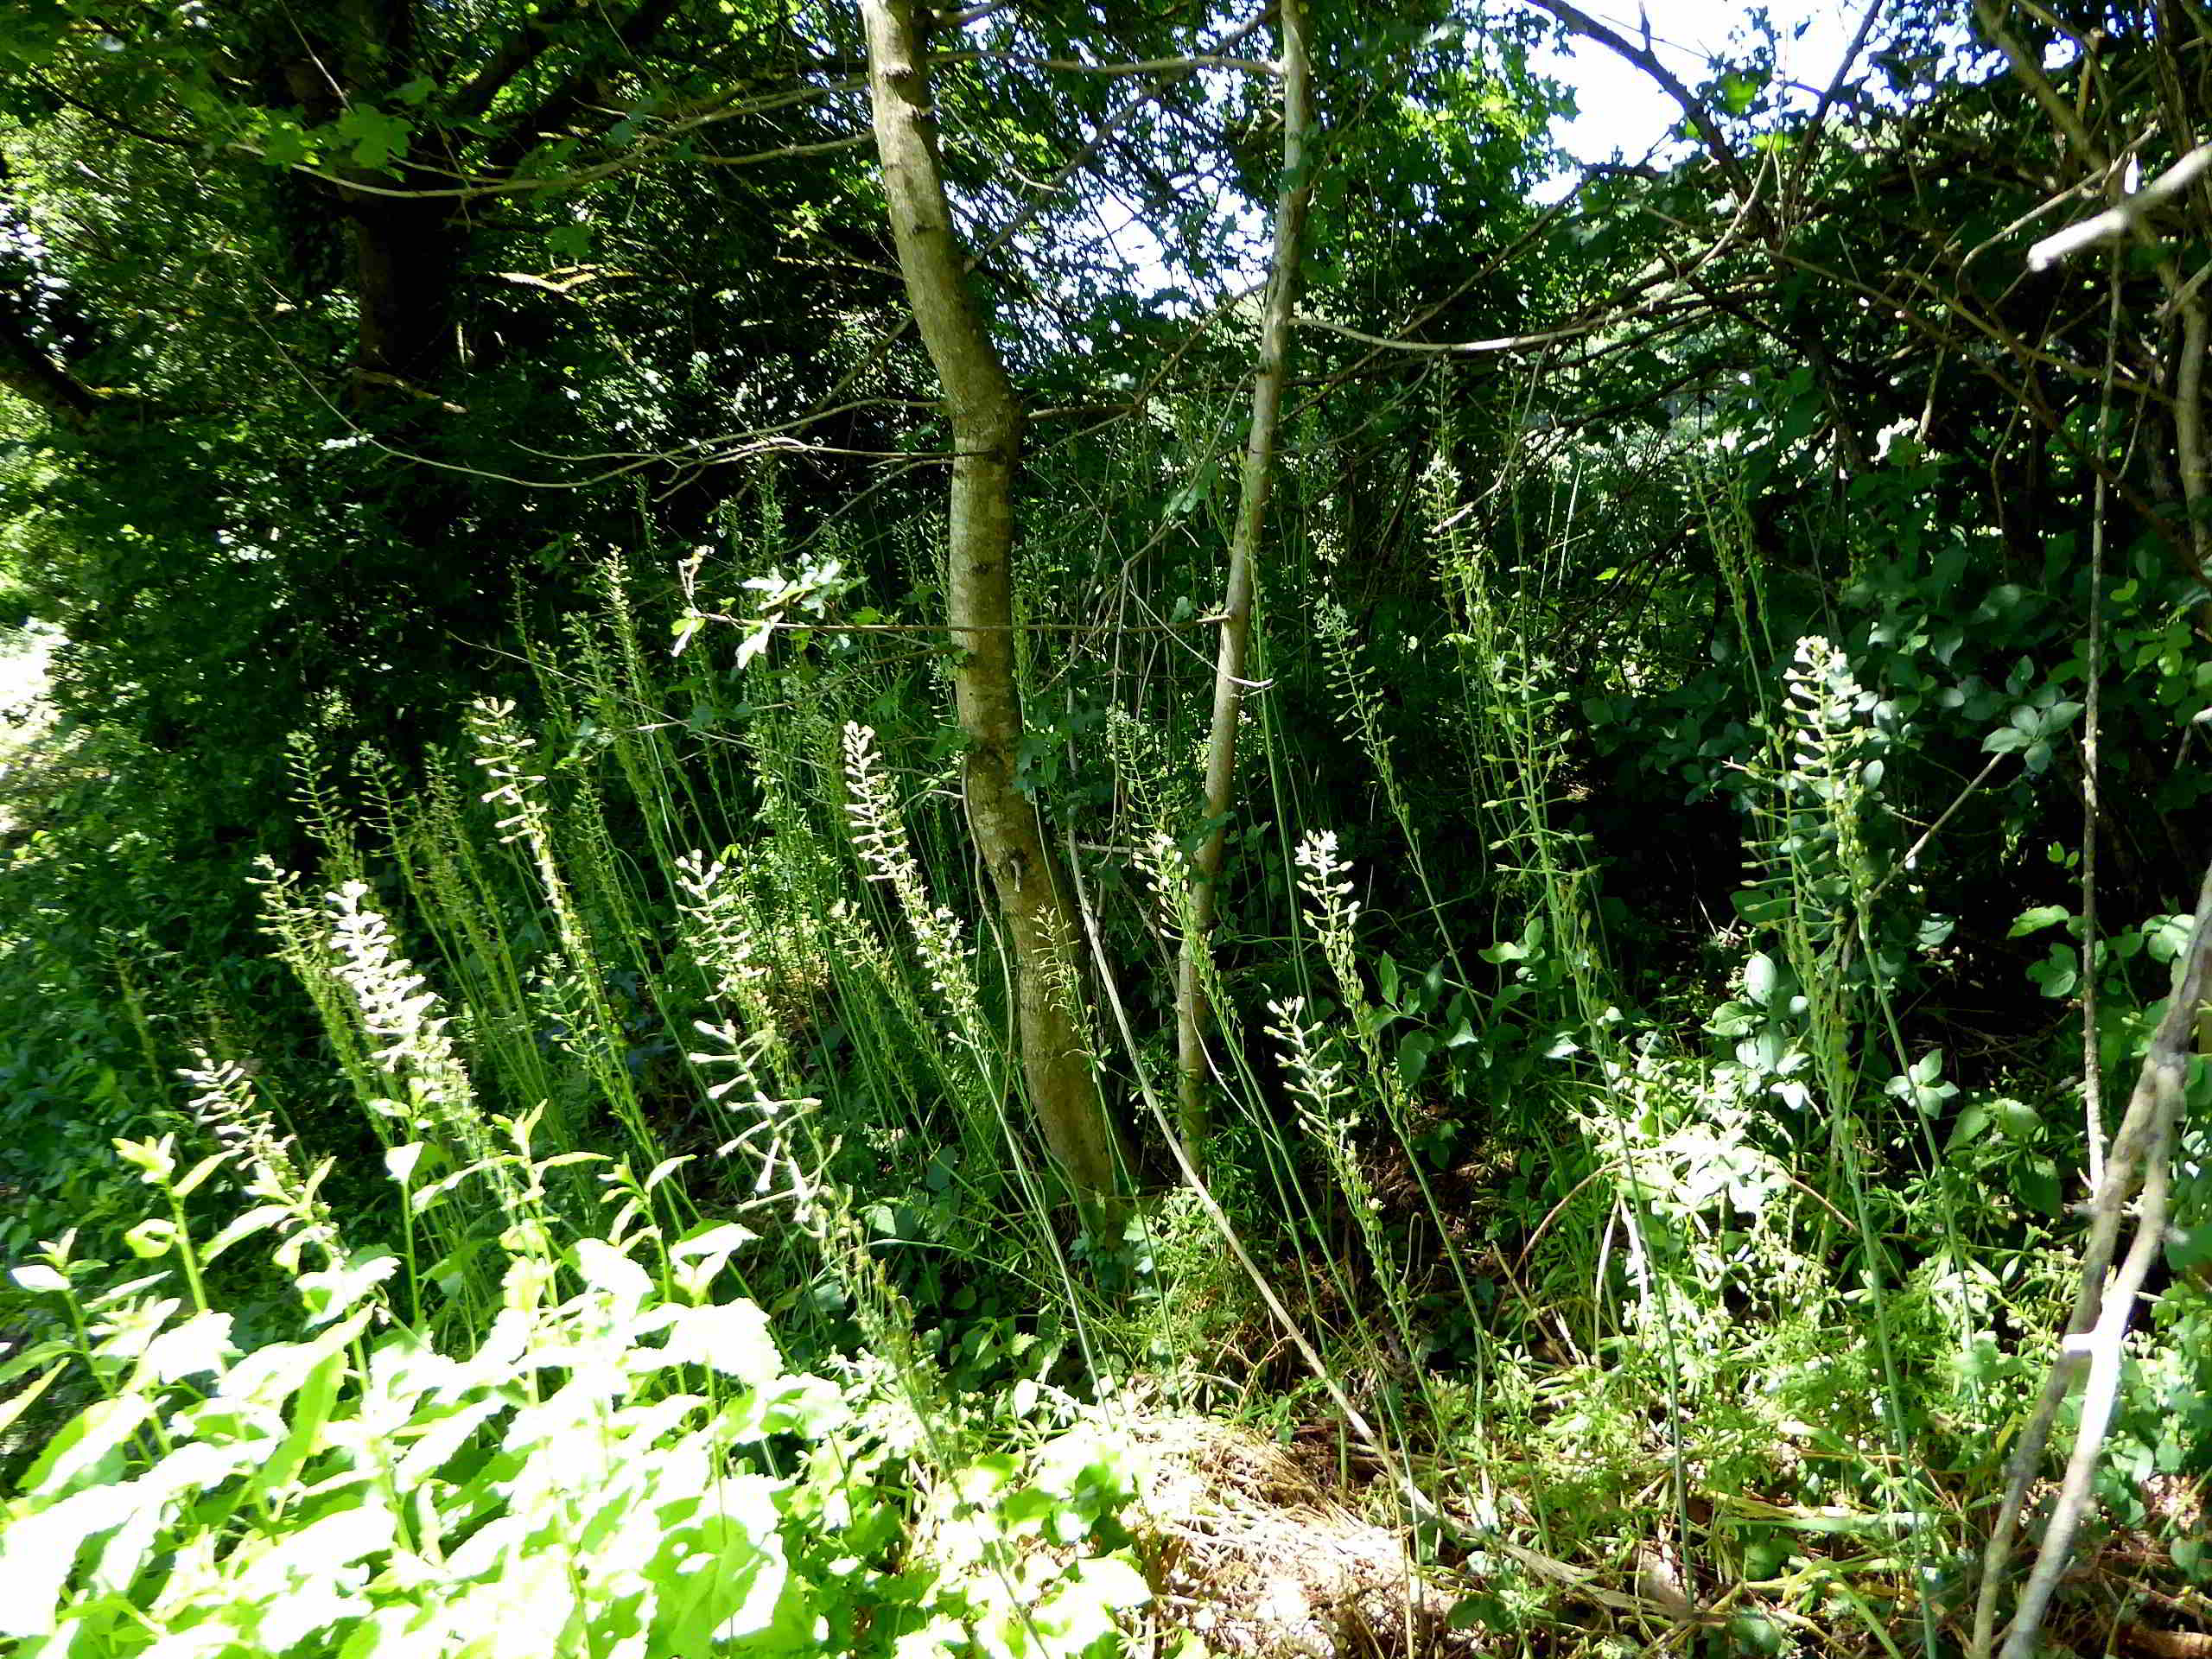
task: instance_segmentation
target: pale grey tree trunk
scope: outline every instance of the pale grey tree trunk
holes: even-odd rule
[[[1015,785],[1016,760],[1024,726],[1016,677],[1009,567],[1014,544],[1013,483],[1022,431],[1022,411],[1002,361],[966,290],[966,270],[943,183],[927,71],[911,0],[861,0],[868,35],[872,110],[893,236],[915,323],[943,385],[955,446],[948,531],[949,626],[962,652],[954,678],[958,718],[969,741],[963,781],[970,829],[993,883],[1013,959],[1022,1066],[1046,1142],[1073,1185],[1088,1195],[1110,1192],[1117,1183],[1116,1147],[1076,1006],[1075,931],[1032,804]]]
[[[1232,810],[1238,730],[1248,680],[1247,664],[1256,590],[1255,565],[1274,481],[1278,434],[1291,354],[1294,308],[1300,290],[1304,232],[1310,196],[1312,97],[1307,16],[1303,0],[1281,0],[1283,169],[1275,213],[1273,270],[1263,307],[1262,331],[1218,643],[1211,731],[1205,777],[1205,811],[1211,827],[1192,862],[1191,903],[1178,963],[1177,1003],[1179,1129],[1195,1160],[1200,1155],[1208,1129],[1205,1027],[1209,1013],[1200,973],[1216,912],[1228,817]]]

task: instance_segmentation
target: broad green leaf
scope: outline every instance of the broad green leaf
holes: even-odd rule
[[[618,1317],[627,1318],[637,1311],[654,1291],[652,1276],[624,1251],[601,1240],[587,1238],[579,1240],[574,1250],[578,1271],[587,1285],[612,1295],[618,1306]]]
[[[309,1310],[311,1324],[321,1324],[350,1312],[397,1272],[401,1265],[398,1257],[388,1249],[376,1247],[355,1252],[341,1262],[328,1268],[301,1274],[296,1281]]]
[[[254,1491],[280,1503],[288,1496],[286,1490],[321,1446],[322,1432],[336,1406],[349,1360],[343,1351],[329,1351],[316,1362],[303,1378],[293,1399],[289,1431],[281,1445],[249,1482]]]
[[[66,1583],[82,1545],[125,1522],[143,1499],[127,1485],[103,1484],[77,1492],[0,1529],[0,1582],[7,1590],[0,1598],[0,1637],[37,1638],[54,1634]]]
[[[1417,1086],[1425,1072],[1437,1044],[1435,1038],[1428,1033],[1420,1032],[1409,1035],[1399,1044],[1397,1056],[1399,1070],[1405,1083],[1408,1087]]]
[[[664,1350],[666,1363],[700,1363],[757,1389],[767,1386],[782,1376],[782,1363],[764,1312],[748,1300],[683,1308],[671,1324]]]
[[[123,1465],[124,1447],[156,1412],[156,1402],[143,1394],[128,1393],[92,1402],[58,1431],[23,1479],[22,1490],[34,1497],[60,1497],[79,1488],[111,1479]]]
[[[69,1362],[65,1359],[51,1365],[35,1379],[0,1402],[0,1438],[3,1438],[14,1423],[34,1406],[58,1377],[69,1369]]]
[[[149,1344],[140,1360],[140,1372],[156,1382],[168,1382],[195,1375],[221,1372],[238,1351],[230,1339],[233,1320],[230,1313],[213,1311],[198,1314],[161,1333]]]
[[[752,1230],[734,1223],[708,1224],[671,1247],[670,1256],[678,1286],[690,1296],[702,1297],[709,1285],[723,1269],[732,1255],[758,1236]]]
[[[270,1204],[255,1207],[243,1213],[225,1226],[200,1251],[202,1263],[215,1260],[238,1243],[280,1224],[292,1213],[288,1206],[279,1204]]]
[[[179,1234],[176,1224],[168,1218],[156,1217],[144,1219],[127,1230],[123,1241],[132,1254],[143,1259],[159,1259],[168,1255],[175,1245]]]
[[[182,1198],[191,1194],[211,1175],[231,1160],[228,1154],[218,1153],[204,1158],[173,1185],[172,1192],[176,1198]]]
[[[1770,957],[1760,952],[1750,957],[1745,964],[1745,979],[1746,994],[1751,1001],[1764,1007],[1769,1004],[1779,982],[1779,970]]]
[[[227,1373],[221,1392],[226,1395],[249,1393],[261,1404],[282,1404],[327,1357],[343,1352],[366,1327],[375,1311],[361,1307],[341,1323],[302,1343],[265,1346],[249,1352]]]

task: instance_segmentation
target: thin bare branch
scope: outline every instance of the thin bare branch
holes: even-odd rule
[[[2046,270],[2086,248],[2146,232],[2150,217],[2162,207],[2180,199],[2212,166],[2212,142],[2195,147],[2159,176],[2103,212],[2040,240],[2030,248],[2026,260],[2031,270]]]

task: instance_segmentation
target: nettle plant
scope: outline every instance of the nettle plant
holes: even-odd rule
[[[383,971],[354,976],[392,1124],[428,1138],[392,1144],[385,1159],[407,1228],[400,1249],[354,1241],[320,1193],[331,1160],[310,1164],[279,1130],[241,1069],[205,1059],[187,1073],[197,1127],[215,1150],[192,1162],[174,1135],[117,1145],[156,1203],[124,1239],[144,1272],[121,1281],[63,1236],[13,1272],[17,1288],[52,1306],[47,1339],[0,1360],[0,1386],[24,1380],[0,1414],[0,1436],[49,1390],[95,1396],[53,1434],[0,1514],[0,1635],[14,1655],[528,1656],[972,1653],[1001,1659],[1118,1653],[1121,1615],[1150,1596],[1121,1519],[1133,1491],[1116,1446],[1083,1420],[1038,1447],[982,1455],[908,1344],[885,1341],[833,1379],[790,1371],[762,1309],[722,1293],[733,1258],[755,1235],[730,1221],[663,1226],[646,1179],[596,1153],[532,1151],[539,1117],[481,1115],[432,998],[404,963],[362,950]],[[251,1311],[219,1306],[212,1263],[251,1243],[288,1296]],[[425,1265],[417,1248],[463,1188],[480,1217],[471,1245]],[[801,1182],[783,1195],[810,1234],[849,1202]],[[341,939],[366,926],[357,883],[332,897]],[[773,1101],[751,1088],[755,1113],[789,1116],[812,1102]],[[210,1198],[227,1182],[244,1203],[210,1223]],[[472,1298],[482,1318],[452,1319],[454,1300]],[[575,1201],[594,1172],[606,1203]],[[753,1139],[724,1151],[760,1158]]]
[[[1026,1458],[1007,1452],[944,1466],[884,1367],[855,1367],[842,1382],[787,1371],[763,1311],[713,1294],[746,1230],[721,1223],[659,1251],[652,1228],[545,1250],[538,1229],[511,1229],[499,1310],[468,1351],[449,1353],[397,1314],[376,1274],[298,1272],[299,1317],[286,1338],[240,1352],[232,1313],[205,1304],[202,1267],[238,1228],[201,1240],[180,1225],[143,1234],[140,1249],[175,1267],[96,1294],[65,1239],[15,1277],[60,1302],[68,1332],[8,1365],[36,1375],[11,1411],[80,1363],[100,1395],[54,1435],[3,1512],[0,1630],[22,1659],[41,1655],[614,1656],[930,1652],[1054,1656],[1119,1652],[1116,1616],[1149,1596],[1118,1518],[1131,1490],[1115,1449],[1089,1430],[1066,1433]],[[170,1141],[126,1144],[124,1154],[171,1208],[232,1154],[183,1171]],[[257,1229],[332,1253],[327,1214],[250,1211]]]

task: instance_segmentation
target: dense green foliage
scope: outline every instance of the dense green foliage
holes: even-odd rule
[[[2029,246],[2192,153],[2212,41],[2184,7],[1877,4],[1834,86],[1796,86],[1758,35],[1683,85],[1684,124],[1655,156],[1583,170],[1555,207],[1542,41],[1650,56],[1568,5],[1312,6],[1319,153],[1217,924],[1202,949],[1215,1086],[1208,1145],[1175,1137],[1176,954],[1190,924],[1223,566],[1237,509],[1280,143],[1273,15],[1036,0],[937,20],[931,79],[971,282],[1029,416],[1018,505],[1019,780],[1062,868],[1071,1000],[1128,1158],[1123,1193],[1071,1192],[1037,1135],[1012,1028],[1013,962],[963,805],[942,543],[948,427],[892,245],[853,9],[763,0],[96,6],[42,0],[0,16],[0,568],[11,611],[60,630],[49,702],[6,758],[0,951],[0,1653],[210,1655],[1604,1651],[1660,1638],[1708,1653],[1967,1651],[1985,1546],[2069,1310],[2097,1178],[2193,938],[2205,842],[2212,486],[2201,412],[2212,206],[2184,188],[2122,238],[2031,264]],[[2212,1477],[2212,1084],[2196,1062],[2150,1229],[2082,1538],[2042,1639],[2076,1651],[2212,1630],[2203,1490]],[[2032,1537],[2101,1383],[2061,1404],[2055,1450],[2023,1465]],[[1243,1437],[1177,1464],[1166,1424],[1209,1417]],[[1353,1513],[1388,1542],[1389,1571],[1328,1528]]]

